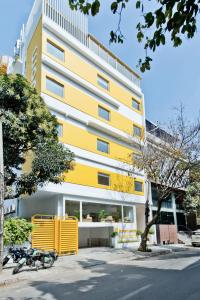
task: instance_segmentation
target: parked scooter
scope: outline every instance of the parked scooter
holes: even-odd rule
[[[41,267],[45,268],[49,268],[53,266],[54,263],[57,258],[57,255],[55,251],[50,252],[48,251],[44,251],[36,249],[32,249],[32,248],[28,250],[25,250],[21,258],[18,262],[17,266],[13,269],[13,274],[17,274],[21,268],[25,265],[26,265],[32,268],[33,266],[37,270]]]
[[[8,254],[4,257],[3,262],[3,266],[4,266],[8,263],[10,259],[12,259],[14,263],[18,263],[21,258],[22,258],[24,251],[27,248],[18,248],[14,249],[14,247],[10,247],[8,250]]]

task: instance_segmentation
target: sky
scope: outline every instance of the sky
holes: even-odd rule
[[[181,102],[184,105],[186,114],[189,120],[192,121],[197,117],[200,111],[200,36],[198,32],[193,40],[185,40],[182,46],[178,48],[173,48],[170,42],[167,46],[159,48],[153,57],[152,69],[142,74],[142,89],[145,99],[145,103],[146,117],[152,121],[162,124],[167,124],[168,121],[174,117],[175,113],[174,107],[180,107]],[[125,37],[124,43],[119,45],[109,45],[109,32],[117,26],[117,16],[113,16],[110,10],[110,6],[111,0],[102,0],[102,5],[100,14],[96,18],[89,17],[89,31],[122,60],[133,68],[137,73],[139,71],[136,66],[139,59],[144,56],[144,51],[142,45],[138,44],[136,37],[136,31],[135,27],[139,19],[139,12],[135,10],[134,6],[135,0],[131,0],[127,7],[128,8],[122,18],[122,31]],[[0,55],[12,55],[15,42],[19,35],[22,24],[26,22],[34,0],[0,0],[0,10],[1,14],[0,23]]]

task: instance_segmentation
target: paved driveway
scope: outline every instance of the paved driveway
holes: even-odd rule
[[[200,300],[200,287],[199,283],[200,273],[200,251],[195,249],[173,254],[165,255],[158,257],[150,258],[143,260],[136,260],[132,257],[118,254],[119,258],[103,264],[98,259],[98,252],[94,252],[95,260],[100,262],[95,266],[87,268],[80,266],[79,268],[69,269],[63,263],[63,268],[55,267],[47,272],[44,270],[38,271],[38,276],[31,279],[19,282],[0,289],[0,299],[19,300],[39,299],[56,300],[61,300],[65,299],[76,300],[80,299],[87,300],[93,299],[98,300],[127,300],[131,299],[152,300]],[[22,272],[28,277],[30,272]]]

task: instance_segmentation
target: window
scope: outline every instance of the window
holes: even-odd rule
[[[97,150],[105,153],[109,153],[109,143],[106,142],[99,139],[97,139]]]
[[[137,110],[140,111],[141,109],[141,107],[140,102],[134,99],[132,99],[132,107]]]
[[[64,50],[63,50],[48,40],[47,43],[47,52],[57,58],[62,61],[64,61],[65,56],[64,54]]]
[[[51,79],[48,77],[46,77],[46,86],[47,90],[48,90],[61,97],[64,97],[64,86],[56,81],[52,79]]]
[[[108,121],[110,120],[110,111],[109,111],[106,109],[100,106],[98,108],[98,115],[102,118]]]
[[[63,137],[63,125],[62,124],[58,124],[57,127],[58,137]]]
[[[140,192],[144,191],[143,190],[143,183],[139,181],[134,181],[134,187],[135,191]]]
[[[135,125],[133,127],[133,135],[140,137],[142,136],[142,129],[139,127]]]
[[[105,79],[102,77],[98,75],[97,77],[97,81],[99,85],[103,88],[107,90],[109,90],[109,82]]]
[[[109,186],[110,184],[110,176],[106,174],[102,173],[98,173],[98,184],[103,185]]]

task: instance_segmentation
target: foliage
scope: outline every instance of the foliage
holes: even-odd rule
[[[103,209],[99,211],[98,216],[99,220],[104,219],[108,216],[108,215],[105,210],[103,210]]]
[[[1,66],[0,64],[0,76],[6,74],[7,70],[7,65],[6,64],[2,64]]]
[[[120,211],[117,210],[116,212],[112,213],[112,216],[115,222],[119,222],[120,218],[121,220],[121,215]]]
[[[41,186],[49,182],[57,183],[61,182],[65,178],[60,175],[72,168],[73,154],[61,144],[58,143],[57,128],[58,124],[56,118],[50,113],[43,100],[36,91],[23,76],[10,74],[0,76],[0,116],[3,123],[4,159],[5,188],[6,186],[5,198],[13,197],[17,197],[25,193],[31,194],[37,190],[37,186]],[[27,153],[33,153],[33,159],[29,172],[22,173],[22,167],[26,160]]]
[[[136,230],[136,236],[141,236],[143,232],[144,231],[138,230]]]
[[[3,233],[4,240],[4,244],[7,245],[20,245],[27,241],[29,241],[28,240],[33,228],[33,224],[29,223],[28,221],[24,219],[14,218],[9,218],[4,221],[4,235]]]
[[[151,228],[149,231],[150,236],[151,235],[155,235],[153,234],[155,233],[153,229]]]
[[[181,1],[173,0],[151,0],[147,1],[141,0],[135,0],[135,8],[139,10],[142,21],[138,23],[136,27],[137,31],[137,38],[138,42],[144,42],[145,56],[144,60],[140,59],[139,62],[140,70],[143,72],[150,69],[150,66],[152,59],[148,54],[148,50],[153,51],[154,52],[160,45],[165,45],[168,35],[171,40],[174,47],[178,47],[182,44],[183,38],[192,39],[197,31],[197,18],[200,11],[200,0],[179,0]],[[121,28],[122,13],[127,7],[127,5],[130,0],[113,0],[110,7],[113,14],[119,17],[116,29],[110,32],[110,42],[123,43],[124,37]],[[99,13],[101,1],[97,0],[87,1],[89,0],[69,0],[72,9],[79,9],[85,14],[90,14],[94,16]]]
[[[188,213],[196,211],[200,209],[200,182],[193,182],[192,185],[191,183],[187,189],[186,195],[184,203],[184,208],[186,211]]]
[[[74,210],[74,215],[79,221],[80,219],[80,211],[78,210]]]
[[[175,119],[169,123],[167,131],[159,128],[154,128],[148,135],[147,139],[140,146],[141,154],[139,158],[133,161],[133,170],[143,170],[147,177],[148,185],[154,183],[157,196],[157,209],[151,220],[147,218],[145,230],[142,235],[141,244],[139,249],[142,251],[147,251],[147,240],[150,228],[154,224],[158,221],[160,214],[162,203],[168,198],[171,193],[185,191],[189,185],[190,181],[190,177],[189,175],[196,167],[200,157],[200,120],[198,119],[193,123],[189,123],[185,115],[183,107],[181,106],[176,115]],[[145,209],[145,215],[148,208],[146,204]]]
[[[112,231],[111,237],[114,238],[118,235],[118,232],[114,231],[113,233]]]

